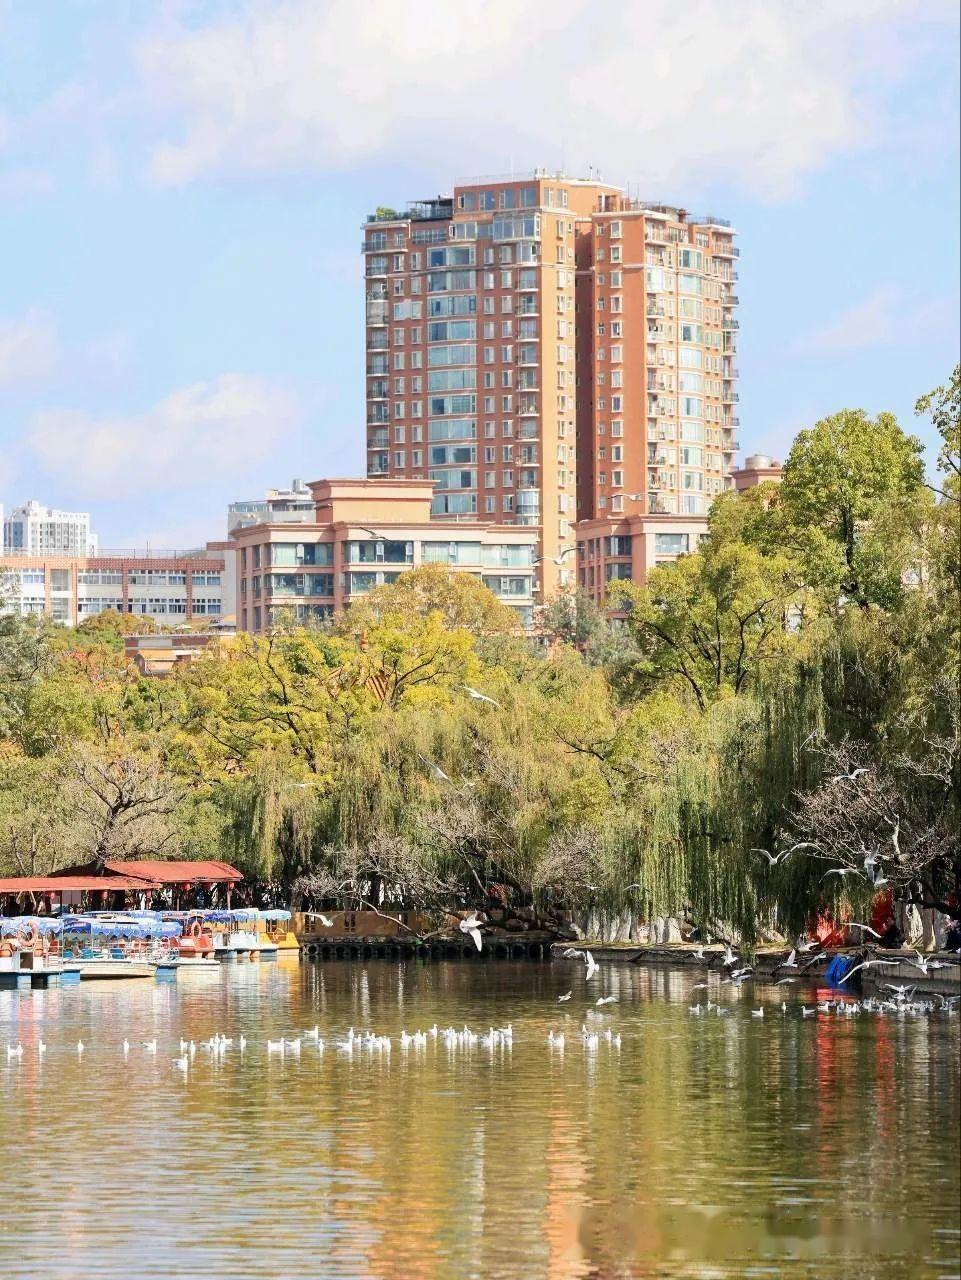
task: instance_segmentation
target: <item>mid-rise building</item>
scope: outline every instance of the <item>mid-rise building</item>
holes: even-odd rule
[[[145,553],[104,551],[92,556],[33,554],[10,548],[0,559],[0,612],[43,615],[71,627],[108,609],[135,616],[150,616],[157,622],[178,625],[186,621],[233,619],[235,612],[233,549],[229,544],[210,543],[203,550]]]
[[[256,524],[234,530],[232,541],[236,549],[238,625],[241,630],[263,634],[283,615],[291,613],[300,621],[324,619],[417,565],[438,564],[478,577],[504,603],[516,609],[521,626],[534,625],[534,569],[539,533],[538,527],[478,521],[444,522],[432,516],[433,482],[408,478],[395,480],[363,479],[321,480],[309,485],[315,502],[315,521]]]
[[[434,481],[433,518],[541,526],[540,582],[545,598],[572,579],[574,568],[563,552],[573,544],[576,520],[641,513],[701,516],[726,483],[736,442],[735,293],[733,229],[719,219],[691,217],[681,208],[638,203],[608,184],[539,172],[530,177],[458,184],[450,195],[415,204],[403,212],[381,207],[365,224],[367,475]]]
[[[651,568],[674,562],[681,556],[696,551],[701,539],[707,536],[708,524],[705,516],[679,515],[649,515],[636,513],[615,517],[611,516],[578,522],[576,533],[577,586],[599,604],[605,602],[612,581],[629,579],[641,585],[645,584]]]
[[[288,523],[313,521],[314,515],[314,502],[308,487],[301,479],[294,478],[289,489],[268,489],[263,499],[239,500],[228,505],[227,529],[228,537],[235,529],[258,523],[282,522]]]
[[[84,512],[66,512],[47,507],[32,499],[18,507],[14,507],[3,520],[3,550],[42,556],[46,555],[81,556],[96,554],[97,538],[91,531],[89,514]]]

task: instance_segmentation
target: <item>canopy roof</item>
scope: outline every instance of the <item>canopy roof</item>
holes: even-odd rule
[[[44,893],[59,893],[67,891],[126,890],[141,891],[158,887],[159,882],[142,876],[137,878],[129,875],[105,875],[79,874],[67,871],[50,876],[41,876],[0,878],[0,894],[14,894],[23,892]]]
[[[243,882],[243,874],[229,863],[218,861],[145,861],[108,861],[105,865],[110,872],[119,875],[130,875],[156,881],[162,884],[187,882],[220,883],[232,884]]]
[[[118,877],[124,877],[137,881],[132,887],[143,887],[146,881],[151,887],[164,884],[197,883],[218,883],[233,884],[243,881],[243,875],[230,864],[218,861],[107,860],[97,878],[100,882],[100,887],[111,887]],[[98,864],[92,863],[53,873],[57,879],[78,874],[90,876],[98,872]]]

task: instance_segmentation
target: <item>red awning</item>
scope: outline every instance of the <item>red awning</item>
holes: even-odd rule
[[[117,875],[100,876],[67,873],[63,875],[40,877],[22,877],[0,878],[0,894],[14,894],[24,892],[42,893],[47,892],[118,890],[141,891],[158,887],[158,883],[149,878]]]
[[[243,875],[232,865],[218,861],[172,861],[133,860],[129,861],[107,861],[104,868],[112,875],[127,875],[150,880],[163,884],[192,882],[233,884],[243,881]]]

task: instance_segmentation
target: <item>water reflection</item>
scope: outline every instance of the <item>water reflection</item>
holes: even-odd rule
[[[0,992],[0,1089],[5,1213],[0,1228],[0,1274],[15,1276],[218,1277],[532,1278],[800,1276],[946,1276],[959,1272],[959,1120],[958,1018],[799,1017],[800,986],[781,1015],[782,988],[712,988],[711,997],[730,1005],[729,1017],[691,1018],[690,973],[605,966],[585,994],[581,966],[497,962],[418,965],[284,962],[180,975],[177,984],[91,983],[55,992]],[[426,1046],[399,1050],[399,1032],[435,1025],[514,1026],[513,1044],[463,1048],[430,1037]],[[353,1025],[395,1036],[391,1054],[338,1052],[331,1043]],[[218,1030],[236,1041],[221,1055],[199,1048],[186,1079],[171,1066],[181,1038],[199,1043]],[[328,1047],[268,1057],[264,1042],[319,1024]],[[583,1050],[581,1021],[622,1030],[623,1049]],[[551,1028],[567,1036],[562,1052],[546,1044]],[[7,1061],[5,1045],[20,1041],[24,1057]],[[594,999],[614,993],[618,1002],[596,1012]],[[575,999],[558,1007],[555,997],[574,986]],[[157,1036],[156,1057],[140,1045]],[[765,1019],[749,1017],[763,1001]]]

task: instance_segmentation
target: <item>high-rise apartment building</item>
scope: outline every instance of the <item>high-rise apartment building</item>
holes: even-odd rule
[[[681,208],[635,202],[620,194],[603,193],[590,219],[578,227],[577,370],[578,394],[578,514],[583,519],[629,514],[703,516],[729,480],[738,423],[734,412],[737,401],[735,264],[738,254],[731,225],[713,217],[693,217]]]
[[[18,507],[13,508],[3,521],[3,549],[37,555],[85,556],[96,553],[97,539],[90,531],[90,517],[88,513],[61,511],[46,507],[32,499]]]
[[[433,480],[432,517],[540,526],[542,599],[574,576],[574,521],[629,513],[702,515],[728,475],[734,443],[734,313],[732,228],[717,220],[689,218],[684,210],[637,203],[607,184],[540,174],[456,185],[452,196],[414,204],[402,213],[382,207],[364,224],[368,475]]]

